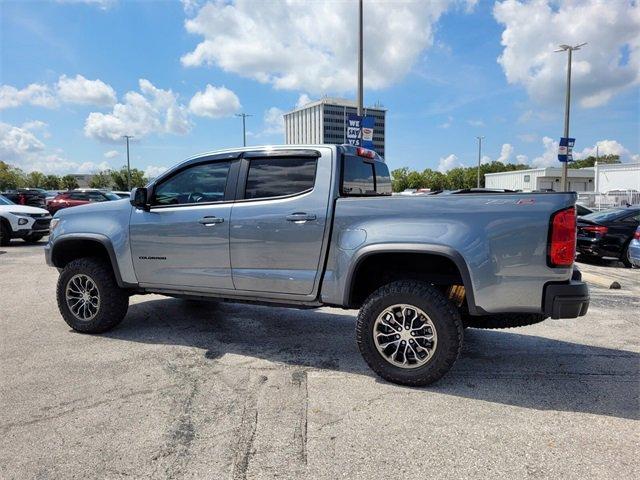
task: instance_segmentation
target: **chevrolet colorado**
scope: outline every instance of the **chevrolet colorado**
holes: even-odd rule
[[[64,320],[77,332],[100,333],[117,325],[126,315],[130,295],[151,293],[190,298],[209,298],[306,308],[329,306],[360,309],[356,324],[356,343],[369,366],[386,380],[407,385],[427,385],[441,378],[452,366],[461,351],[464,327],[499,328],[526,325],[549,318],[573,318],[586,314],[590,293],[574,266],[576,231],[575,193],[520,193],[468,190],[423,196],[392,196],[389,170],[383,159],[370,150],[344,145],[287,145],[226,150],[195,156],[167,171],[147,186],[132,190],[131,199],[82,206],[56,212],[45,252],[47,264],[60,269],[56,300]]]

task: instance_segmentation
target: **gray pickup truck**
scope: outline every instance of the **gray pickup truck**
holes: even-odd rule
[[[573,318],[586,314],[590,293],[574,266],[576,234],[575,194],[461,191],[422,196],[392,196],[388,166],[373,151],[349,146],[321,145],[289,145],[226,150],[195,156],[167,171],[145,188],[134,189],[131,199],[76,207],[56,212],[45,251],[47,263],[60,271],[56,297],[62,317],[75,331],[100,333],[117,325],[126,315],[130,295],[152,293],[176,297],[258,303],[303,308],[330,306],[360,309],[356,324],[356,342],[369,367],[387,380],[405,385],[426,385],[439,379],[452,367],[461,350],[464,328],[504,328],[536,323],[548,318]]]

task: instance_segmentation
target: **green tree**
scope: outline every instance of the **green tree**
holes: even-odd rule
[[[446,187],[446,177],[443,173],[429,169],[425,169],[422,174],[424,179],[426,188],[433,190],[444,190]]]
[[[51,175],[47,175],[44,181],[44,188],[48,189],[49,190],[59,190],[61,187],[61,181],[59,176],[50,174]]]
[[[62,187],[68,190],[71,190],[79,187],[78,183],[76,179],[73,175],[65,175],[65,176],[61,178],[61,181]]]
[[[97,173],[94,175],[88,185],[93,188],[110,188],[113,182],[110,170],[106,170]]]
[[[126,191],[128,190],[127,185],[127,169],[125,165],[119,170],[114,170],[110,172],[114,187],[115,190]],[[144,172],[135,168],[130,169],[131,179],[131,188],[144,186],[147,182],[146,178],[144,176]]]
[[[40,188],[44,187],[45,180],[46,178],[44,174],[38,171],[33,171],[28,174],[26,178],[27,187]]]
[[[22,170],[6,163],[0,160],[0,191],[19,188],[26,186],[26,176]]]
[[[399,169],[394,170],[391,172],[392,180],[392,190],[395,192],[400,192],[408,188],[408,184],[407,177],[409,171],[408,167],[404,167]]]
[[[597,158],[594,156],[590,156],[583,159],[568,163],[568,168],[575,169],[589,167],[594,167],[596,160],[597,160],[599,164],[614,164],[621,163],[619,155],[610,154],[608,155],[604,155]]]

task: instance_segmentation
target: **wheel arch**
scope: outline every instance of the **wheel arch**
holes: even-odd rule
[[[130,286],[125,283],[122,278],[114,248],[110,240],[105,236],[98,234],[85,233],[87,234],[74,234],[67,237],[61,237],[57,238],[51,247],[51,261],[52,265],[58,268],[64,268],[67,264],[73,260],[84,257],[97,257],[102,258],[109,263],[114,273],[118,286],[125,288]]]
[[[450,266],[455,268],[455,272],[447,272],[453,282],[464,285],[466,296],[466,301],[469,312],[473,315],[485,313],[482,309],[476,306],[471,278],[467,264],[462,255],[451,247],[441,245],[419,244],[380,244],[366,246],[359,250],[352,258],[351,266],[349,270],[345,284],[344,301],[345,305],[352,306],[358,303],[358,288],[359,275],[363,273],[367,263],[382,259],[386,256],[394,256],[399,255],[421,260],[438,259],[442,262],[447,262]],[[438,275],[438,272],[427,272],[433,275]],[[438,267],[446,264],[438,263]]]

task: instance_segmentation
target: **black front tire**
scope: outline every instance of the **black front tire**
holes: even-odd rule
[[[22,239],[27,243],[36,243],[40,241],[44,236],[43,234],[31,234],[27,236]]]
[[[76,331],[84,333],[101,333],[111,329],[120,323],[126,315],[128,309],[129,297],[127,291],[118,287],[113,271],[110,265],[102,259],[90,257],[75,259],[65,266],[59,277],[57,285],[57,299],[58,307],[66,323]],[[97,288],[99,295],[99,307],[94,317],[89,320],[78,318],[71,310],[67,301],[67,287],[72,278],[77,275],[84,275],[90,278]]]
[[[0,221],[0,246],[7,246],[10,244],[11,238],[11,230],[9,226],[3,221]]]
[[[449,371],[459,356],[463,342],[463,325],[457,309],[440,291],[426,282],[405,280],[390,283],[380,288],[370,295],[361,307],[356,323],[356,338],[359,349],[367,364],[380,376],[386,380],[398,384],[412,386],[424,386],[434,383]],[[437,345],[430,360],[423,365],[413,368],[403,368],[390,363],[377,349],[374,340],[374,326],[377,318],[385,309],[398,304],[412,305],[426,313],[435,327],[437,338]]]

